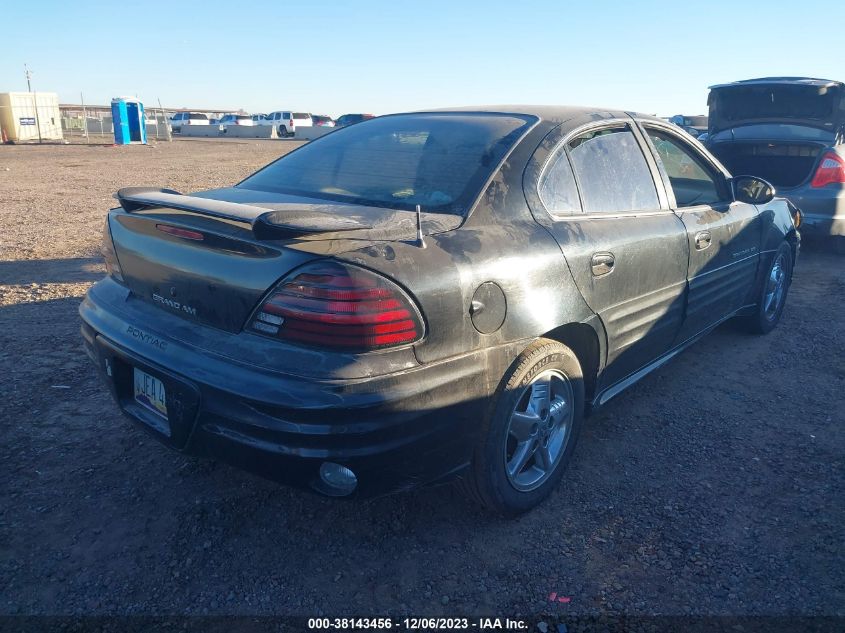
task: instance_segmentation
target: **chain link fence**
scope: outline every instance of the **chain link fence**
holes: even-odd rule
[[[61,127],[66,139],[72,142],[87,141],[101,141],[105,139],[114,140],[114,128],[111,114],[100,109],[92,109],[92,111],[62,107],[61,112]],[[166,111],[155,108],[144,111],[147,140],[168,141],[172,139],[169,117]]]

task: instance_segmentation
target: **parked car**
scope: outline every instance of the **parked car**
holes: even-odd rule
[[[266,119],[267,115],[262,113],[258,113],[260,114],[254,114],[253,113],[252,118],[254,125],[261,125],[264,120]]]
[[[336,119],[336,127],[344,127],[370,119],[375,118],[375,116],[371,114],[344,114]]]
[[[280,137],[287,137],[294,136],[296,127],[309,127],[313,126],[311,115],[307,113],[283,111],[276,111],[267,115],[266,119],[258,123],[262,125],[271,125],[275,127],[277,132]]]
[[[315,115],[311,114],[312,121],[314,126],[331,127],[335,127],[335,121],[331,117],[323,115]]]
[[[560,482],[585,416],[730,318],[739,317],[752,332],[769,333],[781,318],[800,242],[790,207],[760,178],[731,176],[699,143],[660,118],[582,108],[538,106],[458,110],[389,115],[338,130],[289,153],[232,187],[184,195],[165,189],[133,188],[118,191],[120,206],[107,214],[104,249],[108,276],[90,289],[80,307],[85,346],[124,412],[163,443],[185,453],[210,456],[333,496],[382,494],[454,478],[486,507],[509,516],[537,505]]]
[[[239,114],[226,114],[221,118],[219,123],[221,130],[225,130],[225,128],[232,125],[245,126],[253,126],[254,124],[253,118],[251,115]]]
[[[733,173],[752,174],[768,180],[777,188],[778,194],[787,198],[803,212],[803,230],[807,235],[836,236],[836,247],[845,251],[845,128],[845,86],[842,82],[820,79],[789,77],[773,77],[740,81],[710,87],[708,102],[710,110],[707,146]]]
[[[170,120],[171,128],[173,133],[180,133],[182,126],[195,125],[210,125],[209,117],[206,114],[189,112],[181,112],[175,114]]]

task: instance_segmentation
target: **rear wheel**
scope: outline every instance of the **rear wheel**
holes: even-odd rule
[[[762,282],[762,287],[759,292],[757,306],[753,315],[745,318],[747,329],[753,333],[766,334],[773,330],[779,321],[783,311],[792,275],[793,260],[792,247],[786,242],[782,242],[772,258],[772,262],[767,273]]]
[[[469,472],[460,482],[464,490],[489,510],[507,516],[518,515],[536,506],[556,487],[571,456],[581,427],[584,405],[584,388],[581,367],[575,354],[563,344],[547,339],[540,339],[527,348],[504,376],[478,442]]]

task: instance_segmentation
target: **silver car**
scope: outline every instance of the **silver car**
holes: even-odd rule
[[[845,83],[823,79],[788,77],[771,77],[711,86],[708,100],[709,110],[709,131],[705,144],[733,174],[748,174],[762,178],[776,186],[779,195],[789,199],[803,214],[802,233],[807,236],[835,236],[835,249],[845,251]]]

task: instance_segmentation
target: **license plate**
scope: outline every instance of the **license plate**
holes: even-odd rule
[[[141,405],[151,411],[167,419],[166,395],[164,386],[162,382],[156,378],[136,368],[134,368],[134,399]]]

